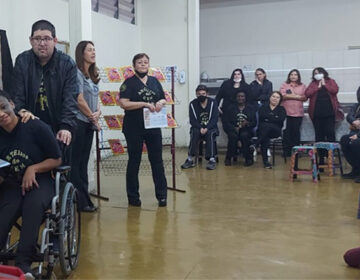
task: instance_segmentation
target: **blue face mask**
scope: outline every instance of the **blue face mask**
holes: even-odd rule
[[[203,103],[206,99],[208,97],[201,95],[197,97],[198,101],[201,103]]]

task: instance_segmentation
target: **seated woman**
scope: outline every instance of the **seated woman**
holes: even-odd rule
[[[352,172],[343,175],[343,179],[355,179],[355,183],[360,183],[360,86],[357,91],[357,97],[358,103],[353,106],[350,111],[347,115],[346,119],[350,125],[350,133],[342,136],[340,142],[343,153],[346,159],[352,167]]]
[[[253,158],[249,147],[250,147],[253,128],[256,126],[256,110],[252,106],[248,106],[246,102],[246,94],[241,91],[236,94],[236,98],[237,104],[230,107],[224,114],[224,118],[225,120],[223,124],[228,132],[228,143],[227,152],[225,160],[225,165],[230,167],[231,163],[231,158],[236,156],[237,144],[239,140],[241,143],[241,151],[245,159],[245,166],[249,166],[253,164]]]
[[[286,117],[286,110],[280,104],[282,100],[282,96],[279,91],[275,91],[270,95],[269,104],[265,105],[259,108],[259,117],[258,134],[258,138],[256,142],[256,146],[261,145],[261,152],[264,164],[264,168],[272,169],[272,166],[268,160],[267,150],[269,147],[270,139],[280,137],[282,131],[283,123]]]
[[[39,228],[41,224],[45,210],[50,206],[51,200],[55,193],[54,183],[50,171],[61,164],[60,150],[56,140],[50,128],[44,123],[37,119],[31,119],[24,123],[14,113],[14,105],[9,99],[6,93],[0,92],[0,158],[9,162],[11,166],[0,169],[0,249],[4,248],[7,240],[8,234],[16,220],[21,216],[22,218],[22,228],[15,261],[15,265],[22,269],[28,279],[32,279],[31,270],[32,257],[36,251],[36,244],[38,237]]]

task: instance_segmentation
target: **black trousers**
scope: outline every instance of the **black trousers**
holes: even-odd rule
[[[90,198],[88,191],[88,165],[90,153],[92,145],[94,132],[92,128],[92,124],[88,123],[78,120],[77,124],[77,128],[74,136],[74,140],[72,146],[71,178],[71,181],[78,191],[79,197],[79,208],[82,209],[87,206],[94,206]]]
[[[39,188],[35,188],[28,192],[23,197],[21,186],[20,184],[9,180],[4,181],[0,186],[0,249],[5,246],[8,234],[14,224],[19,217],[22,216],[22,229],[20,235],[20,240],[15,261],[17,266],[25,270],[32,264],[32,257],[36,251],[36,246],[38,238],[39,229],[42,222],[45,211],[50,207],[51,201],[55,193],[54,182],[49,174],[42,174],[36,177],[37,181],[39,184]]]
[[[360,140],[359,138],[351,142],[349,137],[355,134],[356,133],[351,133],[343,136],[342,137],[340,141],[341,147],[344,155],[346,159],[352,167],[354,172],[358,175],[360,175]]]
[[[328,117],[319,118],[315,118],[314,117],[313,122],[315,133],[315,141],[318,142],[324,141],[329,142],[334,142],[336,141],[335,132],[335,118],[334,116],[330,116]],[[319,153],[319,157],[320,163],[321,165],[327,152],[323,149],[320,149],[318,155]]]
[[[284,139],[283,139],[285,151],[287,154],[291,154],[292,147],[300,145],[300,129],[303,117],[295,117],[287,116],[286,123],[286,128],[284,132]]]
[[[204,135],[200,134],[200,129],[192,127],[190,129],[190,143],[188,153],[189,156],[194,156],[198,154],[199,144],[200,140],[203,139],[206,141],[206,147],[205,158],[210,159],[210,158],[214,158],[216,155],[216,149],[215,145],[216,143],[215,141],[218,134],[218,130],[216,129],[208,130],[206,134]]]
[[[126,184],[128,200],[130,201],[134,201],[138,200],[140,196],[139,191],[139,180],[138,176],[142,153],[143,142],[145,142],[148,152],[148,157],[151,165],[153,181],[155,186],[155,195],[158,200],[167,198],[167,183],[163,164],[162,153],[162,138],[161,129],[145,129],[141,131],[124,131],[125,137],[127,142],[128,156],[128,162],[126,174]]]
[[[263,160],[264,163],[268,162],[267,148],[268,150],[269,146],[271,137],[272,138],[276,138],[280,136],[281,136],[281,128],[278,126],[274,124],[270,123],[263,123],[259,125],[258,132],[258,139],[256,143],[257,147],[259,144],[261,147],[261,152]]]
[[[243,155],[246,160],[252,159],[252,154],[251,156],[249,147],[251,144],[252,130],[248,128],[242,128],[237,132],[236,130],[230,131],[227,132],[228,138],[228,142],[227,149],[226,158],[229,159],[236,156],[237,154],[237,143],[240,139],[241,145],[241,151]]]

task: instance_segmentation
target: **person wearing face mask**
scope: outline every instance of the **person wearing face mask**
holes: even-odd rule
[[[228,144],[226,156],[225,161],[225,165],[230,167],[231,163],[231,158],[235,157],[238,141],[242,142],[241,143],[241,152],[245,160],[244,166],[251,166],[253,163],[253,157],[250,151],[251,138],[253,133],[252,132],[256,124],[256,112],[252,106],[248,106],[246,100],[246,94],[240,91],[236,94],[236,98],[237,104],[230,107],[224,114],[224,118],[226,118],[226,122],[223,123],[227,125],[226,129],[230,132],[228,135]]]
[[[318,142],[323,141],[332,142],[336,142],[335,133],[335,113],[339,104],[337,96],[339,88],[335,80],[329,78],[328,72],[323,67],[318,67],[312,70],[312,81],[307,88],[305,92],[306,97],[309,98],[309,107],[308,112],[313,124],[315,132],[315,141]],[[324,158],[326,154],[326,150],[319,150],[319,163],[320,165],[324,164]]]
[[[190,129],[190,143],[188,153],[188,157],[185,162],[180,168],[185,169],[195,167],[195,162],[194,157],[198,154],[199,142],[201,139],[205,139],[206,143],[206,158],[209,160],[206,167],[209,170],[214,170],[216,167],[215,152],[216,154],[215,140],[218,133],[217,120],[218,122],[218,114],[217,103],[215,100],[208,97],[208,88],[204,85],[199,85],[196,89],[196,98],[192,100],[189,106],[189,116],[191,128]]]
[[[268,80],[266,74],[265,70],[261,68],[257,68],[255,72],[255,80],[251,82],[250,87],[250,92],[247,97],[248,103],[249,105],[253,106],[258,107],[258,101],[260,101],[261,105],[262,105],[269,102],[269,98],[273,91],[273,87],[272,82]]]
[[[143,52],[135,55],[132,61],[135,72],[135,75],[125,80],[120,89],[119,104],[125,111],[123,122],[123,132],[126,138],[128,154],[128,161],[126,175],[126,184],[128,200],[130,206],[140,207],[141,203],[139,191],[139,181],[138,176],[142,153],[143,142],[145,142],[148,152],[148,156],[151,166],[152,174],[155,187],[155,194],[158,201],[158,207],[165,207],[167,204],[167,185],[162,156],[162,134],[160,128],[145,129],[143,112],[144,108],[148,108],[151,112],[158,112],[165,106],[166,102],[163,89],[159,81],[154,77],[148,75],[149,66],[149,56]]]
[[[287,114],[286,123],[286,128],[284,132],[284,143],[285,155],[290,156],[293,145],[294,146],[300,145],[300,129],[302,121],[304,114],[303,102],[307,100],[305,94],[306,86],[301,82],[301,78],[300,73],[297,69],[294,69],[289,72],[286,82],[281,85],[280,90],[283,97],[283,101],[282,105],[286,110]]]

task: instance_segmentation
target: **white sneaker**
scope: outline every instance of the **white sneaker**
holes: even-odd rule
[[[24,274],[26,280],[35,280],[35,278],[31,272],[28,272]]]

